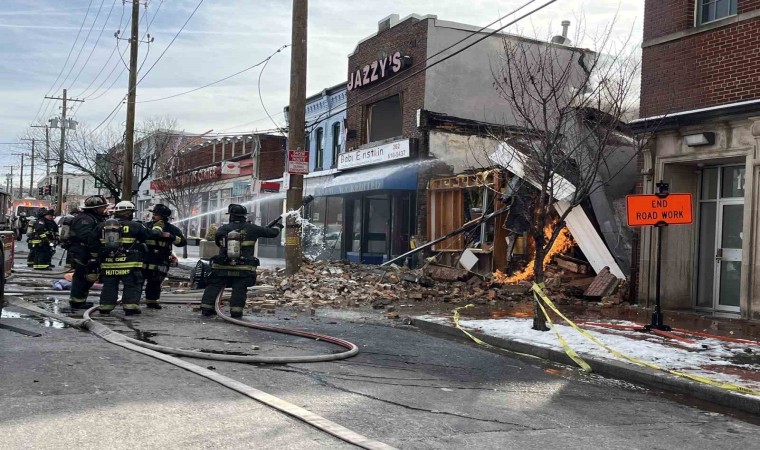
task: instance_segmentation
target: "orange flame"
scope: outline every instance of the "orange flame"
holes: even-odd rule
[[[569,251],[575,244],[575,243],[567,228],[563,227],[548,252],[544,260],[544,269],[555,254],[563,254]],[[498,270],[494,274],[494,281],[503,284],[512,284],[532,279],[534,275],[534,265],[531,261],[522,271],[510,276]],[[547,239],[551,236],[553,229],[557,222],[544,226],[544,234]]]

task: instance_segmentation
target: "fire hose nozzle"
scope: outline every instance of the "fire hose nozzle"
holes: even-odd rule
[[[302,202],[302,206],[305,206],[312,202],[315,198],[313,195],[308,195],[304,197]],[[283,219],[284,214],[283,214],[270,222],[267,226],[267,228],[271,228]]]

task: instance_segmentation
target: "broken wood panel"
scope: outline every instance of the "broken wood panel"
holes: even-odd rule
[[[588,273],[589,267],[585,262],[563,255],[555,255],[554,260],[558,266],[566,270],[579,274],[584,274]]]
[[[566,225],[574,239],[588,260],[591,266],[598,275],[607,266],[612,274],[619,279],[624,280],[625,276],[588,217],[581,207],[575,207],[570,212],[565,220]],[[553,205],[560,215],[564,214],[570,206],[568,202],[561,200]]]
[[[455,190],[440,190],[428,191],[429,207],[428,225],[431,231],[430,239],[432,240],[444,236],[452,231],[457,229],[464,224],[464,195],[461,189]],[[457,235],[433,246],[432,250],[437,251],[458,251],[463,250],[464,244],[464,237],[461,235]]]

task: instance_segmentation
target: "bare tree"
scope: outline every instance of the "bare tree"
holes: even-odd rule
[[[122,198],[122,191],[124,144],[124,135],[122,131],[110,128],[100,132],[94,132],[85,124],[80,123],[76,130],[70,130],[67,134],[66,148],[64,154],[64,164],[69,168],[91,176],[100,187],[108,191],[109,195],[117,202]],[[169,118],[149,118],[138,127],[138,131],[142,136],[137,139],[134,152],[134,167],[135,191],[139,191],[141,185],[152,177],[157,163],[175,146],[177,141],[184,139],[184,135],[176,132],[176,120]],[[50,159],[47,163],[54,164],[58,161],[58,147],[57,140],[51,140]],[[32,129],[30,134],[38,139],[44,139],[39,129]],[[37,153],[40,160],[45,162],[45,150],[40,148]]]
[[[198,173],[190,163],[186,155],[187,149],[202,140],[202,135],[175,143],[174,150],[165,153],[165,159],[157,171],[157,179],[155,184],[161,198],[176,210],[179,217],[186,218],[191,216],[194,210],[201,202],[202,194],[208,190],[208,185],[206,181],[198,177]],[[180,226],[187,237],[190,221],[184,220]],[[188,258],[188,250],[186,245],[183,249],[183,258]]]
[[[497,137],[501,143],[497,152],[489,157],[493,163],[519,176],[528,189],[513,185],[513,192],[522,192],[526,209],[523,213],[528,224],[528,233],[534,242],[533,259],[534,282],[544,282],[544,265],[547,254],[559,235],[570,212],[618,173],[606,167],[608,160],[621,145],[630,145],[632,140],[624,121],[637,105],[637,89],[639,63],[634,50],[623,43],[617,46],[611,42],[611,26],[601,34],[601,39],[592,39],[595,51],[565,45],[504,37],[500,64],[493,69],[495,89],[504,100],[514,118],[509,125],[520,132],[500,133]],[[544,317],[535,304],[533,329],[547,331]],[[629,163],[635,164],[635,155],[631,155]],[[576,42],[584,37],[579,33]]]

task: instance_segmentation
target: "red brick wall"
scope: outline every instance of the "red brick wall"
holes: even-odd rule
[[[643,49],[642,70],[641,115],[646,117],[755,99],[760,98],[760,17],[688,37]],[[740,0],[740,7],[748,7]],[[653,2],[647,0],[647,7]],[[757,5],[760,0],[752,0]]]
[[[644,32],[643,36],[645,41],[678,31],[693,27],[694,23],[695,5],[695,0],[646,0],[645,5]]]
[[[281,136],[265,135],[260,135],[261,146],[260,169],[260,176],[262,180],[273,179],[281,177],[284,171],[285,165],[285,137]],[[213,160],[213,144],[209,143],[204,146],[183,155],[185,165],[188,170],[190,169],[206,167],[214,164]],[[253,142],[249,141],[244,144],[239,142],[235,144],[235,158],[246,154],[250,155],[253,149]],[[232,144],[226,144],[225,149],[225,159],[232,159]],[[216,145],[217,159],[216,164],[220,164],[221,150],[221,142]],[[243,152],[243,145],[245,149]]]
[[[760,8],[760,0],[738,0],[737,9],[739,14],[752,11]]]
[[[366,131],[362,125],[366,122],[367,105],[397,94],[401,96],[403,120],[403,136],[411,138],[420,138],[416,125],[416,111],[423,108],[425,80],[425,71],[413,77],[409,75],[424,66],[427,55],[427,20],[408,19],[358,45],[353,55],[349,56],[347,78],[358,69],[386,55],[399,51],[412,57],[412,66],[394,76],[370,86],[358,88],[348,92],[347,126],[349,130],[355,130],[357,136],[347,140],[347,149],[354,148],[366,143]],[[398,82],[400,79],[405,81],[389,89],[384,90],[390,85]]]
[[[261,147],[260,166],[259,173],[260,179],[264,180],[280,178],[285,170],[285,138],[280,136],[275,136],[266,135],[260,136],[261,142]]]

